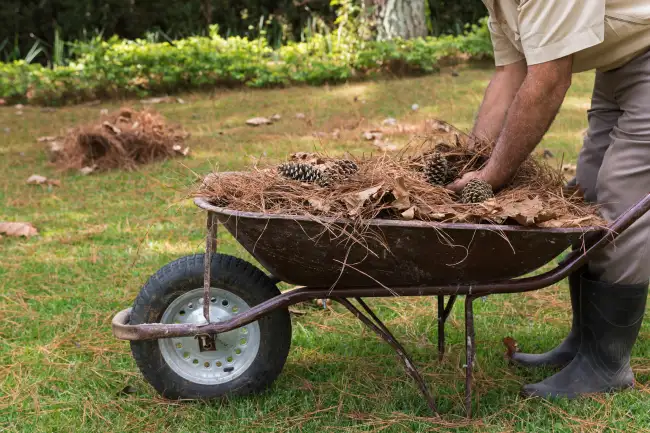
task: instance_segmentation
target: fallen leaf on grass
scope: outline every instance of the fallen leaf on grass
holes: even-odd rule
[[[519,351],[519,348],[517,343],[515,339],[511,337],[504,337],[503,342],[506,347],[506,353],[503,355],[508,359],[512,359],[512,356]]]
[[[33,174],[26,180],[27,184],[45,185],[60,186],[60,182],[59,180],[49,179],[43,176],[35,174]]]
[[[172,98],[168,97],[153,97],[155,98],[151,98],[140,100],[140,103],[147,105],[157,104],[161,103],[172,102],[173,100]]]
[[[97,169],[97,165],[92,165],[94,166],[88,166],[84,167],[79,170],[82,175],[88,175],[92,173]]]
[[[246,121],[246,124],[250,126],[258,126],[271,124],[273,122],[269,119],[264,117],[253,117],[255,118],[251,118]]]
[[[397,145],[388,141],[383,141],[379,139],[378,139],[373,142],[373,145],[384,151],[395,151],[398,149]]]
[[[178,145],[174,145],[172,148],[174,151],[181,155],[186,156],[188,155],[190,151],[190,147],[187,147],[183,148],[182,146]]]
[[[51,142],[56,140],[60,138],[61,137],[53,136],[44,136],[37,138],[37,141],[42,143],[43,142]]]
[[[381,131],[377,130],[371,130],[369,131],[365,131],[363,134],[363,138],[368,141],[371,141],[381,139],[382,135],[383,135]]]
[[[38,231],[31,223],[21,222],[0,222],[0,233],[15,237],[30,237],[38,235]]]

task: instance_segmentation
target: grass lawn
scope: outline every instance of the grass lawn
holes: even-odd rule
[[[79,123],[96,119],[101,109],[117,109],[121,102],[49,110],[25,106],[20,116],[14,107],[0,108],[0,221],[32,221],[41,235],[30,239],[4,238],[0,240],[0,431],[43,432],[180,432],[361,431],[412,432],[437,431],[516,432],[650,431],[650,321],[645,324],[632,358],[638,381],[637,389],[615,395],[552,403],[518,397],[521,384],[543,379],[550,371],[528,371],[507,366],[503,358],[502,337],[513,335],[525,351],[548,350],[561,340],[570,327],[569,299],[565,284],[529,294],[496,296],[475,303],[477,356],[474,400],[475,420],[462,418],[464,350],[461,301],[448,323],[448,354],[441,364],[436,358],[435,298],[369,301],[410,351],[437,397],[443,416],[434,419],[390,349],[339,306],[327,311],[301,307],[307,314],[293,318],[292,348],[285,369],[271,390],[261,395],[219,403],[173,402],[162,400],[141,377],[130,354],[128,343],[114,339],[109,326],[112,314],[130,305],[146,278],[169,261],[203,250],[204,214],[183,198],[196,176],[214,169],[242,169],[255,158],[278,159],[293,151],[319,149],[332,153],[348,151],[358,154],[378,151],[360,135],[390,115],[404,124],[418,124],[431,117],[442,118],[468,130],[490,76],[490,69],[467,68],[455,79],[449,73],[413,79],[359,83],[333,87],[222,91],[211,94],[184,95],[185,104],[159,104],[154,107],[172,120],[182,123],[191,133],[192,158],[148,166],[136,172],[114,172],[90,176],[56,173],[47,161],[39,136],[54,135]],[[540,149],[550,149],[558,159],[574,160],[581,144],[591,92],[593,74],[578,75],[560,114]],[[246,258],[248,254],[224,231],[220,231],[220,251]],[[62,187],[52,189],[24,183],[34,173],[62,179]],[[282,114],[281,122],[255,129],[244,125],[246,118]],[[390,138],[399,144],[408,141],[408,134]],[[336,130],[342,131],[338,140],[324,133]],[[299,111],[307,116],[303,121],[294,117]],[[120,393],[128,385],[134,392]]]

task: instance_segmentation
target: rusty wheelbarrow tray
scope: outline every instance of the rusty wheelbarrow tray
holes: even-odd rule
[[[163,324],[159,323],[129,324],[131,309],[123,310],[115,316],[112,323],[114,335],[120,339],[136,341],[192,336],[219,335],[252,323],[271,312],[304,301],[328,298],[340,303],[393,347],[418,386],[432,411],[436,413],[436,404],[424,381],[404,348],[362,299],[370,297],[415,296],[438,296],[438,352],[441,360],[445,349],[445,323],[458,295],[465,295],[466,365],[465,409],[471,417],[471,393],[474,346],[473,300],[493,294],[533,291],[555,284],[586,263],[593,251],[612,241],[623,231],[650,210],[650,193],[606,229],[592,227],[551,229],[467,224],[449,224],[406,221],[373,220],[363,227],[367,232],[363,239],[355,239],[348,220],[317,220],[306,217],[240,212],[217,207],[200,198],[194,202],[208,213],[202,301],[205,324]],[[250,308],[225,321],[210,322],[211,259],[216,251],[217,223],[223,224],[239,243],[269,271],[274,283],[282,281],[304,287],[285,292]],[[575,247],[555,268],[535,276],[523,276],[548,264],[570,246]],[[353,297],[361,309],[350,302]]]

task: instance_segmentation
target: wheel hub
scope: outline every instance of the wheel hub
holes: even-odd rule
[[[162,356],[173,371],[185,379],[200,384],[213,385],[231,381],[242,374],[253,362],[259,349],[260,337],[259,325],[256,321],[243,327],[224,333],[213,335],[201,334],[196,336],[160,339],[158,341]],[[203,315],[203,289],[196,289],[185,293],[177,298],[167,307],[161,319],[161,323],[174,323],[203,325],[207,323]],[[251,308],[245,301],[233,293],[217,288],[211,288],[210,315],[211,322],[224,322]]]

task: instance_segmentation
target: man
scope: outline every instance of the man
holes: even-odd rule
[[[586,199],[599,203],[602,215],[610,222],[650,192],[650,3],[646,0],[483,0],[489,11],[489,24],[497,69],[488,87],[474,127],[474,134],[496,143],[489,161],[482,170],[470,173],[448,187],[459,192],[470,179],[478,178],[489,182],[495,190],[504,186],[546,133],[561,105],[570,86],[572,72],[597,69],[591,108],[588,112],[589,128],[578,161],[577,182]],[[524,366],[564,366],[561,371],[539,383],[524,386],[523,395],[572,398],[585,394],[611,391],[634,386],[634,377],[630,365],[630,354],[639,332],[644,313],[650,275],[650,215],[645,215],[616,240],[593,257],[586,267],[569,278],[573,316],[572,328],[566,339],[555,349],[542,355],[517,353],[512,360]]]

